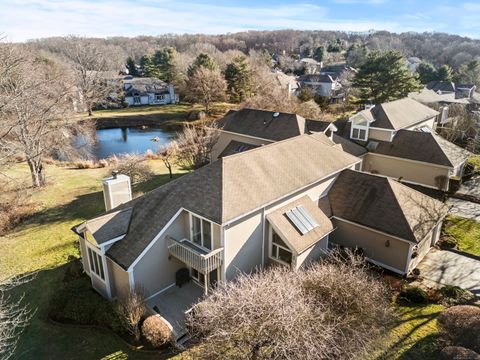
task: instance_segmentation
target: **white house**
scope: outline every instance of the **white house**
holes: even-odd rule
[[[125,96],[125,100],[130,106],[153,105],[160,105],[178,103],[179,99],[172,84],[168,84],[158,79],[152,78],[128,78],[123,82],[123,87]]]

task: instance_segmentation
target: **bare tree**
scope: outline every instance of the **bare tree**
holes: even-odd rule
[[[121,174],[125,174],[131,178],[132,184],[136,184],[141,182],[146,181],[153,177],[153,173],[150,167],[146,162],[146,159],[141,156],[137,154],[126,154],[116,158],[116,162],[115,167]]]
[[[201,344],[193,349],[193,356],[200,359],[219,358],[258,359],[348,359],[358,357],[370,342],[386,330],[391,319],[390,305],[386,286],[369,271],[361,259],[347,253],[347,256],[334,255],[322,263],[316,264],[306,269],[295,272],[283,267],[272,268],[266,271],[254,274],[243,274],[234,282],[229,282],[216,288],[211,295],[195,306],[187,320],[192,334]]]
[[[160,147],[158,153],[161,159],[168,170],[170,179],[174,178],[173,177],[172,169],[173,165],[173,162],[177,153],[178,147],[176,141],[171,141],[168,145],[164,145]]]
[[[214,123],[208,125],[204,124],[198,125],[188,124],[184,127],[182,132],[178,133],[177,138],[176,160],[179,165],[191,169],[196,169],[209,163],[211,159],[211,152],[219,137],[219,132]]]
[[[117,311],[124,327],[128,332],[130,334],[134,337],[136,341],[139,341],[141,334],[140,323],[142,319],[146,313],[146,307],[144,302],[145,298],[143,289],[139,289],[135,290],[131,290],[127,298],[124,302],[118,304]]]
[[[57,150],[73,146],[75,133],[82,130],[71,118],[71,89],[63,68],[56,63],[49,59],[28,51],[22,47],[18,46],[10,49],[8,63],[2,63],[0,73],[6,74],[0,84],[0,115],[2,119],[0,126],[0,157],[3,166],[12,162],[12,155],[24,156],[29,167],[34,188],[46,184],[43,162],[44,157],[53,153]]]
[[[219,69],[212,70],[200,66],[188,79],[186,93],[188,98],[194,101],[202,103],[205,107],[205,112],[209,114],[209,108],[211,103],[217,101],[224,101],[226,97],[227,84]]]
[[[16,349],[19,337],[24,329],[29,323],[33,315],[33,313],[24,302],[24,298],[17,299],[13,299],[8,294],[13,288],[29,280],[30,279],[25,278],[21,279],[13,279],[0,283],[0,358],[6,360],[12,358]]]
[[[92,116],[92,111],[95,104],[104,101],[113,90],[112,83],[109,82],[105,73],[109,68],[106,54],[101,53],[97,45],[87,39],[81,39],[75,37],[65,38],[63,53],[71,65],[72,68],[76,86],[78,90],[80,103],[84,104],[89,116]]]

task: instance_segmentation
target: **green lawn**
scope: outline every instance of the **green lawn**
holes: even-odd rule
[[[444,307],[440,305],[414,305],[410,306],[397,306],[397,310],[399,314],[399,320],[389,334],[380,340],[369,354],[367,358],[369,360],[391,359],[400,360],[434,360],[438,358],[437,352],[440,347],[440,338],[437,326],[437,317],[443,311]]]
[[[120,339],[107,330],[69,326],[62,326],[49,322],[47,315],[49,301],[55,289],[61,286],[64,268],[69,256],[78,256],[77,239],[69,229],[74,225],[103,211],[103,200],[101,190],[101,179],[110,171],[106,169],[92,169],[80,170],[52,165],[48,165],[46,171],[50,185],[34,192],[33,199],[38,205],[38,212],[30,219],[5,236],[0,237],[0,278],[4,279],[15,275],[26,274],[37,271],[36,277],[13,292],[13,296],[24,293],[29,304],[36,312],[31,324],[22,335],[15,359],[158,359],[160,355],[130,350]],[[430,351],[436,347],[438,336],[435,319],[443,308],[437,305],[419,307],[398,307],[402,319],[388,335],[382,340],[368,359],[434,359]],[[148,191],[168,181],[167,171],[160,160],[154,160],[149,162],[156,175],[153,179],[134,188],[139,192]],[[18,165],[10,172],[11,176],[28,178],[28,171],[25,165]],[[186,352],[177,358],[189,358]],[[178,169],[175,176],[179,176]]]
[[[444,229],[445,234],[453,236],[458,242],[458,249],[463,252],[477,256],[480,256],[480,222],[473,220],[455,216],[448,216],[445,222]]]
[[[48,303],[53,292],[60,286],[63,275],[63,267],[70,256],[79,256],[77,237],[69,229],[74,225],[103,211],[103,196],[101,190],[101,179],[109,173],[108,169],[91,169],[83,170],[47,165],[46,172],[50,185],[34,192],[33,199],[38,205],[38,212],[28,220],[0,239],[0,279],[8,278],[12,276],[37,272],[35,279],[17,288],[13,294],[25,293],[25,299],[36,312],[31,324],[22,335],[15,359],[100,359],[106,356],[111,359],[123,359],[134,353],[119,339],[107,330],[59,326],[49,322],[47,316]],[[149,191],[169,181],[168,173],[161,160],[153,160],[149,162],[156,175],[153,179],[134,188],[138,192]],[[18,165],[9,174],[18,178],[28,177],[28,171],[25,165]],[[136,353],[129,358],[142,359],[158,358],[158,355]],[[181,173],[176,170],[176,177]]]

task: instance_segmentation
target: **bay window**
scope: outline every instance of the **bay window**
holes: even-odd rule
[[[105,280],[105,276],[104,272],[103,261],[102,256],[95,251],[93,250],[89,247],[87,247],[88,256],[90,268],[90,272],[94,273],[96,275],[103,280]]]
[[[284,264],[291,265],[292,259],[292,253],[288,246],[284,243],[278,234],[277,235],[272,228],[271,251],[271,257],[275,260]]]

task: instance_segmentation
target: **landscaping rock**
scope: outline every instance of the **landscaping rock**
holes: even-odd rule
[[[440,353],[440,360],[480,360],[480,355],[474,351],[463,347],[455,346],[446,346]]]

